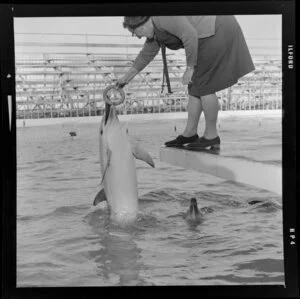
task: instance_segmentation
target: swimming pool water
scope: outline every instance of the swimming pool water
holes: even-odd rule
[[[282,214],[282,198],[270,192],[189,170],[174,167],[159,161],[159,148],[168,140],[179,134],[184,127],[185,120],[155,120],[123,123],[124,127],[128,127],[129,137],[150,153],[156,165],[153,169],[143,162],[136,159],[139,188],[139,216],[134,226],[121,228],[110,222],[105,202],[95,207],[91,204],[99,188],[101,180],[98,141],[98,123],[76,125],[77,137],[70,137],[69,132],[74,128],[70,124],[36,127],[17,128],[17,286],[109,286],[132,285],[222,285],[245,284],[284,284]],[[254,116],[221,119],[219,130],[223,150],[231,155],[281,166],[281,118],[264,118],[261,123]],[[195,197],[204,216],[203,221],[195,227],[184,220],[183,213],[188,210],[190,197]],[[198,133],[203,132],[204,124],[201,120]]]

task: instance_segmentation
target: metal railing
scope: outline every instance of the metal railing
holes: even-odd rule
[[[115,82],[131,65],[137,53],[132,53],[140,50],[142,44],[125,44],[104,43],[99,41],[91,43],[70,43],[67,38],[62,42],[51,42],[55,44],[55,49],[44,51],[50,42],[40,42],[39,46],[43,45],[42,52],[32,52],[27,41],[16,42],[16,80],[17,118],[37,118],[102,115],[104,104],[102,93],[106,86]],[[184,53],[178,54],[170,51],[167,56],[169,73],[173,93],[168,95],[166,87],[162,88],[163,70],[161,55],[157,55],[155,59],[124,88],[126,95],[126,102],[118,107],[119,113],[156,113],[182,111],[187,111],[187,87],[181,84],[181,80],[185,67]],[[271,55],[264,54],[253,55],[256,70],[240,79],[238,83],[229,88],[217,93],[221,110],[281,109],[282,80],[281,57],[277,55]],[[75,45],[82,48],[71,53],[69,49]],[[96,46],[92,49],[102,51],[86,52],[92,45]],[[69,51],[65,53],[58,51],[63,47]],[[109,53],[111,49],[118,50],[114,53]]]

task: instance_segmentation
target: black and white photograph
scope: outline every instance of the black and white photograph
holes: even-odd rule
[[[287,283],[286,248],[296,248],[296,226],[288,225],[283,212],[287,200],[292,206],[296,198],[284,198],[283,170],[284,116],[285,112],[283,70],[294,70],[294,44],[283,44],[284,19],[281,13],[215,13],[203,13],[196,13],[146,16],[109,15],[79,15],[64,15],[13,17],[14,73],[4,75],[14,81],[14,91],[3,99],[7,106],[8,133],[15,130],[15,239],[16,288],[159,286],[275,286],[284,289]],[[288,231],[290,240],[286,246],[285,235]],[[287,138],[296,138],[293,131]]]

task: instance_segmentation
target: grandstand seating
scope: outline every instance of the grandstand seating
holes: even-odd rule
[[[102,94],[104,89],[110,84],[114,84],[119,77],[123,75],[131,65],[136,55],[127,54],[65,53],[28,54],[16,55],[16,82],[17,118],[34,118],[102,115],[104,104]],[[157,55],[155,59],[124,88],[126,99],[124,103],[118,107],[119,113],[144,113],[186,111],[187,103],[187,87],[181,84],[182,75],[185,69],[185,60],[183,56],[167,55],[168,67],[172,90],[173,94],[168,94],[166,84],[162,87],[163,79],[163,65],[161,56]],[[217,93],[221,110],[281,109],[281,95],[282,81],[281,60],[262,56],[254,58],[256,70],[242,78],[233,86]]]

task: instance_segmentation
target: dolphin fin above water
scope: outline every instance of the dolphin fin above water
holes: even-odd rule
[[[103,201],[107,201],[107,199],[103,186],[100,191],[97,194],[94,199],[93,204],[95,206],[101,202]]]
[[[131,147],[133,156],[137,159],[141,160],[145,162],[150,165],[150,166],[154,168],[155,166],[155,165],[152,158],[151,157],[144,149],[137,145],[133,145],[132,143]]]

